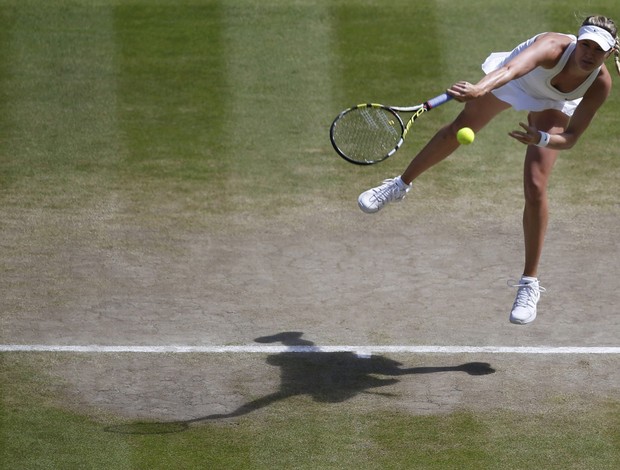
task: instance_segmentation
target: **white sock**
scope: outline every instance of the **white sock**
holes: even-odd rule
[[[401,176],[399,176],[396,178],[396,182],[398,186],[402,189],[407,189],[409,186],[402,180]]]

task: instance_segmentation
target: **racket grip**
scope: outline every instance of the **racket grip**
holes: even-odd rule
[[[425,105],[426,109],[429,110],[445,103],[452,99],[452,96],[451,96],[446,93],[444,93],[431,99],[426,102]]]

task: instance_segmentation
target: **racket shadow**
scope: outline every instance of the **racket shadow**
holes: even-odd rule
[[[318,346],[311,352],[286,352],[269,355],[266,362],[271,365],[279,367],[281,383],[278,391],[248,402],[229,413],[215,414],[188,420],[165,422],[137,422],[106,427],[105,432],[124,434],[164,434],[186,431],[191,424],[240,417],[294,396],[307,396],[320,403],[337,403],[346,401],[362,393],[389,397],[397,395],[375,390],[400,382],[397,377],[414,374],[462,372],[472,375],[487,375],[496,372],[489,364],[481,362],[471,362],[454,366],[418,367],[404,368],[402,363],[383,356],[360,357],[352,352],[322,352]],[[303,332],[283,332],[276,335],[261,337],[254,340],[259,343],[281,343],[286,346],[315,346],[313,342],[302,338]]]

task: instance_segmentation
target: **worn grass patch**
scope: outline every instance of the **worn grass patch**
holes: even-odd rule
[[[255,469],[282,468],[317,469],[381,468],[386,469],[417,468],[422,469],[477,468],[614,469],[620,462],[620,403],[616,401],[594,401],[586,408],[575,410],[569,398],[533,414],[498,410],[479,413],[464,411],[430,416],[419,416],[397,411],[370,411],[357,402],[321,403],[302,396],[292,397],[272,403],[270,407],[238,418],[191,422],[175,422],[122,419],[92,407],[89,415],[60,406],[59,398],[66,386],[44,372],[46,355],[27,356],[5,353],[0,358],[2,364],[0,413],[3,468],[94,468],[162,469],[171,468]]]

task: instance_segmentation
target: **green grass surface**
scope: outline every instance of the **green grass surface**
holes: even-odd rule
[[[366,100],[406,106],[437,94],[458,79],[476,81],[481,74],[479,65],[492,50],[507,50],[531,35],[548,30],[575,32],[582,13],[601,12],[620,19],[617,0],[597,0],[578,5],[569,0],[506,2],[502,0],[443,1],[303,0],[167,0],[0,0],[0,228],[3,234],[0,269],[5,277],[3,322],[15,319],[29,302],[10,295],[18,267],[56,260],[56,248],[107,250],[122,248],[130,253],[174,249],[169,241],[187,234],[253,223],[257,218],[267,223],[285,215],[352,204],[360,190],[398,172],[435,129],[458,112],[460,104],[449,104],[421,118],[403,151],[378,167],[356,168],[335,157],[326,135],[332,118],[344,107]],[[64,389],[37,369],[6,355],[2,360],[2,399],[0,403],[2,468],[477,468],[617,468],[620,463],[619,403],[593,403],[592,409],[546,415],[505,412],[418,417],[400,413],[378,414],[346,405],[327,406],[295,398],[270,409],[270,413],[245,417],[232,424],[200,424],[182,433],[142,436],[105,433],[101,422],[115,418],[81,415],[59,405]],[[423,214],[465,199],[495,215],[520,206],[523,147],[506,136],[526,115],[507,111],[478,136],[475,143],[423,177],[418,188],[434,202],[417,207]],[[577,147],[561,155],[552,182],[552,204],[574,212],[617,208],[620,139],[619,96],[616,90]],[[45,280],[69,275],[60,268],[31,273],[52,306],[63,297]]]
[[[294,401],[276,410],[266,419],[244,419],[232,425],[220,424],[199,425],[184,432],[148,435],[130,435],[106,433],[99,424],[83,417],[53,409],[39,408],[34,412],[5,411],[5,425],[25,430],[5,443],[3,454],[7,468],[168,469],[172,468],[249,469],[291,468],[302,469],[342,469],[365,468],[398,469],[531,469],[614,469],[618,463],[617,443],[620,437],[609,425],[613,414],[620,412],[618,407],[602,407],[590,410],[585,420],[569,415],[531,415],[524,417],[510,413],[486,414],[459,413],[434,417],[420,417],[397,414],[327,412],[315,405]]]
[[[453,103],[422,118],[402,152],[378,168],[355,168],[335,158],[327,139],[328,124],[341,108],[366,100],[406,105],[434,95],[458,79],[476,80],[481,76],[479,65],[490,50],[504,50],[540,30],[575,31],[577,21],[569,2],[530,3],[542,11],[533,20],[527,8],[510,8],[503,2],[484,2],[483,28],[472,27],[468,14],[476,5],[429,1],[384,5],[380,2],[246,2],[242,1],[160,2],[3,2],[0,6],[5,23],[5,47],[1,53],[3,126],[1,174],[3,204],[16,210],[46,207],[69,210],[89,208],[89,204],[126,203],[133,215],[174,218],[174,223],[197,223],[195,214],[257,213],[271,215],[316,201],[349,200],[362,187],[402,170],[409,158],[440,124],[455,115],[461,105]],[[437,203],[461,196],[496,200],[501,211],[501,194],[519,197],[523,147],[506,136],[525,115],[507,112],[480,134],[475,145],[459,150],[455,156],[420,180],[423,191],[430,191]],[[614,94],[576,149],[563,153],[552,182],[558,204],[607,206],[615,204],[607,189],[616,182],[619,167],[612,151],[620,145],[616,131],[618,98]],[[595,2],[590,9],[610,10],[609,2]],[[501,19],[511,17],[510,27]]]

